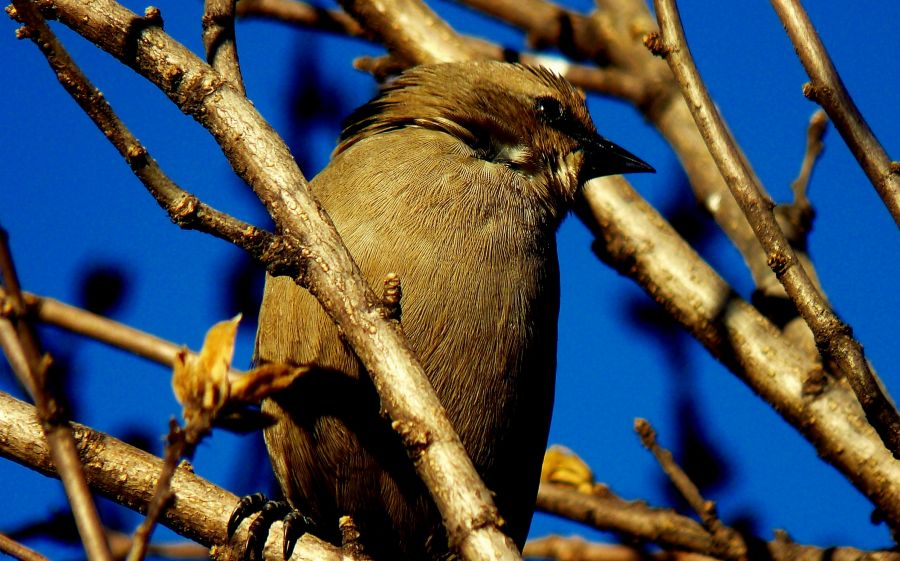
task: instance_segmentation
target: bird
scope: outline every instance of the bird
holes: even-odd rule
[[[416,66],[400,74],[348,117],[329,164],[309,183],[310,190],[329,215],[370,286],[381,287],[390,275],[401,282],[400,325],[479,474],[493,494],[504,532],[522,549],[531,522],[553,406],[560,285],[555,235],[586,180],[606,175],[653,171],[653,167],[596,133],[581,91],[545,67],[486,61],[469,61]],[[311,366],[290,388],[264,401],[262,409],[274,422],[263,432],[274,471],[287,501],[322,538],[340,545],[338,518],[349,514],[356,524],[364,550],[375,559],[443,560],[453,558],[438,511],[389,422],[380,412],[379,397],[363,366],[314,297],[289,278],[267,276],[255,345],[255,362]]]

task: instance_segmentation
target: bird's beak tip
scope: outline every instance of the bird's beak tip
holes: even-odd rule
[[[586,163],[585,161],[587,175],[586,179],[597,177],[630,173],[656,173],[655,168],[623,148],[598,135],[584,144]]]
[[[656,173],[656,169],[652,166],[642,160],[635,158],[634,162],[632,162],[632,167],[626,173]]]

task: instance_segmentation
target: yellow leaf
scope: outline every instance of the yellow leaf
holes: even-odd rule
[[[202,413],[207,413],[210,418],[225,404],[230,392],[228,374],[233,356],[237,327],[242,316],[238,315],[230,320],[219,322],[208,330],[200,353],[195,355],[184,349],[177,354],[174,366],[172,383],[175,396],[184,408],[183,416],[189,424]]]
[[[594,479],[593,474],[589,466],[571,450],[562,446],[554,445],[549,448],[545,454],[541,472],[541,481],[557,483],[575,487],[579,492],[588,493],[592,492],[594,485]]]

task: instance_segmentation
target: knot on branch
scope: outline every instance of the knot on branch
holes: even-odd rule
[[[350,516],[344,515],[339,520],[339,527],[341,535],[341,548],[343,552],[352,557],[363,557],[365,552],[360,542],[361,534],[354,520]]]
[[[646,34],[643,38],[642,42],[647,49],[655,56],[666,58],[672,51],[672,47],[664,40],[659,32],[654,31]]]
[[[10,19],[15,20],[13,21],[21,22],[18,12],[14,6],[11,4],[5,7],[5,11]]]
[[[181,197],[173,204],[168,208],[170,218],[173,223],[184,229],[190,229],[196,221],[198,210],[200,203],[199,199],[195,195],[186,194]]]
[[[814,338],[817,348],[824,357],[834,357],[845,351],[843,349],[847,339],[853,337],[853,332],[851,327],[833,314],[829,317],[819,319],[820,323],[817,329],[813,330]]]
[[[452,531],[448,529],[448,538],[451,548],[455,550],[460,550],[462,546],[469,538],[471,534],[482,529],[495,527],[499,529],[505,525],[505,521],[499,514],[496,508],[482,508],[471,519],[470,525],[458,526]]]
[[[132,144],[127,147],[125,155],[126,161],[131,169],[136,171],[146,166],[148,162],[148,153],[145,147],[140,144]]]
[[[164,24],[160,9],[154,6],[148,6],[144,12],[143,19],[148,26],[152,26],[162,28]]]
[[[421,429],[415,422],[403,420],[397,420],[392,422],[392,429],[399,434],[412,460],[416,463],[424,451],[431,442],[431,437],[429,432]]]
[[[781,252],[768,253],[767,260],[767,264],[779,279],[782,276],[788,268],[791,263],[790,257]]]
[[[312,256],[312,252],[297,239],[282,235],[266,239],[264,244],[251,252],[259,262],[265,265],[268,273],[273,276],[289,276],[300,286],[309,288],[307,278],[308,263]]]
[[[808,82],[803,85],[802,92],[805,97],[811,101],[821,104],[822,100],[832,95],[832,89],[824,85],[818,86]]]
[[[16,39],[20,40],[27,39],[32,39],[32,32],[30,28],[24,25],[16,29],[15,34]]]

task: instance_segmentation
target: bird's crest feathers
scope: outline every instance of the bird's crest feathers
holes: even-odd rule
[[[441,130],[458,137],[471,145],[487,142],[487,137],[517,146],[527,124],[527,115],[522,111],[531,109],[535,99],[545,96],[554,98],[571,113],[572,120],[592,133],[593,127],[584,105],[584,96],[564,79],[547,68],[487,61],[423,65],[410,69],[383,87],[376,97],[356,110],[348,117],[333,156],[338,155],[363,138],[411,126]]]

